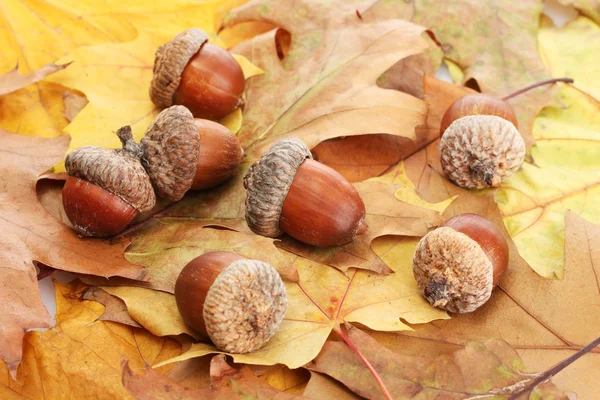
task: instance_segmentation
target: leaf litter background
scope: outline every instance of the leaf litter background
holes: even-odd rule
[[[0,250],[4,270],[0,327],[5,332],[0,354],[7,362],[0,387],[3,398],[35,398],[71,391],[73,397],[103,395],[111,399],[127,396],[121,381],[121,355],[141,374],[144,362],[158,366],[175,357],[185,361],[155,369],[191,389],[207,388],[209,361],[214,347],[195,343],[175,311],[172,290],[177,274],[187,261],[207,250],[229,248],[252,257],[264,246],[279,246],[266,254],[286,279],[291,306],[280,332],[261,352],[235,357],[241,363],[301,366],[317,356],[305,394],[351,394],[338,381],[364,397],[381,396],[367,374],[351,383],[344,377],[359,365],[330,369],[346,356],[329,333],[344,320],[361,324],[376,342],[355,338],[365,350],[384,345],[394,353],[376,350],[370,359],[384,371],[387,362],[418,364],[411,356],[460,358],[461,350],[473,355],[460,370],[478,363],[491,366],[484,379],[463,390],[481,393],[508,385],[506,370],[493,368],[498,359],[509,360],[519,381],[523,363],[533,370],[542,371],[576,351],[597,336],[600,307],[597,273],[598,218],[598,75],[592,54],[599,41],[593,2],[574,2],[583,14],[560,28],[542,15],[540,1],[511,2],[489,7],[476,2],[452,1],[443,9],[427,2],[352,1],[332,8],[311,2],[252,2],[225,16],[221,39],[241,55],[248,81],[243,121],[237,112],[226,123],[237,132],[248,153],[237,179],[209,193],[196,193],[160,212],[135,232],[111,243],[80,239],[43,209],[61,217],[55,190],[60,176],[46,175],[36,184],[43,206],[35,199],[35,178],[63,158],[65,150],[86,144],[115,145],[113,133],[122,124],[132,123],[138,137],[156,113],[146,94],[155,47],[189,26],[198,25],[215,37],[221,14],[242,2],[178,2],[152,8],[142,4],[4,1],[0,31],[6,47],[0,73],[33,73],[73,61],[64,71],[0,97],[0,127],[16,133],[46,137],[72,135],[48,141],[2,132],[2,223],[7,239]],[[250,235],[243,221],[243,192],[238,178],[274,139],[297,135],[313,146],[317,157],[355,181],[367,205],[371,235],[335,251],[315,251],[291,240],[275,241]],[[435,71],[444,55],[454,80],[499,96],[546,77],[569,75],[577,81],[573,88],[540,89],[514,101],[522,133],[532,147],[530,161],[494,194],[473,195],[454,186],[441,177],[436,146],[440,116],[448,105],[467,90],[429,78],[421,88],[413,82],[424,71]],[[449,316],[423,302],[413,281],[409,263],[418,238],[448,216],[467,211],[481,213],[504,225],[514,241],[509,272],[489,303],[474,314]],[[84,283],[57,284],[57,324],[51,331],[22,333],[24,329],[48,326],[48,315],[39,298],[32,261],[79,274]],[[563,390],[575,390],[581,398],[594,398],[599,359],[593,352],[552,380]],[[252,367],[275,388],[302,394],[307,373],[278,367]],[[408,381],[397,388],[399,395],[439,390],[445,382],[428,380],[417,368],[404,377],[384,375],[384,379]],[[482,338],[504,338],[518,354],[494,353],[493,361],[485,361]],[[538,395],[558,395],[556,387],[538,387]],[[23,84],[38,81],[39,75],[23,76]],[[431,28],[430,33],[397,17]],[[22,360],[17,382],[10,377]],[[281,59],[276,50],[276,39],[284,51]]]

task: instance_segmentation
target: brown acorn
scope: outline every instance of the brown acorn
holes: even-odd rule
[[[497,227],[486,218],[475,214],[461,214],[449,219],[438,228],[424,236],[419,242],[413,258],[413,271],[417,284],[425,297],[434,306],[452,312],[464,313],[473,311],[489,300],[493,289],[500,281],[508,266],[509,254],[508,244]]]
[[[179,201],[189,189],[199,190],[209,188],[219,184],[233,176],[243,156],[243,151],[236,136],[223,126],[209,120],[194,119],[189,110],[182,106],[173,106],[162,111],[149,126],[142,141],[143,153],[143,163],[160,197],[173,201]]]
[[[89,146],[79,148],[68,154],[65,161],[65,166],[69,175],[62,192],[63,203],[66,214],[78,234],[82,236],[105,237],[113,236],[127,227],[140,212],[150,210],[155,204],[155,195],[149,178],[140,162],[141,148],[134,142],[130,126],[120,128],[117,133],[123,145],[123,149],[107,149]]]
[[[154,65],[154,73],[150,89],[150,96],[155,105],[161,108],[166,108],[174,105],[182,105],[188,108],[196,118],[202,118],[216,120],[223,118],[242,104],[241,97],[244,91],[245,79],[241,67],[228,51],[208,42],[208,36],[201,29],[193,28],[182,32],[169,42],[157,49]]]
[[[246,353],[259,349],[275,334],[283,319],[287,306],[287,296],[285,287],[277,271],[270,265],[261,261],[248,259],[236,253],[225,251],[212,251],[204,254],[189,262],[180,273],[175,286],[175,296],[178,308],[186,324],[199,333],[210,338],[218,349],[232,353]]]
[[[364,233],[367,229],[365,221],[365,206],[356,189],[338,172],[312,159],[310,151],[300,139],[291,138],[278,141],[256,162],[252,165],[244,179],[244,185],[247,190],[246,205],[246,220],[251,230],[260,235],[275,238],[284,232],[302,242],[319,247],[339,246],[353,241],[357,235]]]
[[[447,109],[442,118],[440,130],[442,136],[440,142],[441,164],[449,179],[459,186],[467,188],[478,189],[500,186],[502,180],[515,173],[524,161],[526,146],[517,128],[517,117],[507,100],[540,86],[558,82],[573,83],[571,78],[554,78],[533,84],[501,99],[479,93],[469,94],[457,100]]]

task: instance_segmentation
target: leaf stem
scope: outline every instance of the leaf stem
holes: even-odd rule
[[[512,99],[517,96],[530,90],[544,85],[549,84],[560,82],[569,83],[574,83],[573,79],[565,77],[561,78],[554,78],[538,82],[521,89],[501,99],[505,101]]]
[[[507,400],[517,400],[521,395],[529,392],[533,390],[536,386],[552,377],[593,349],[600,344],[600,337],[599,337],[593,341],[585,347],[580,350],[571,356],[562,361],[553,367],[542,374],[526,386],[519,391],[511,395],[511,397]]]
[[[369,371],[376,381],[378,385],[381,389],[384,395],[387,400],[393,400],[393,399],[387,388],[385,384],[378,373],[369,361],[356,346],[351,340],[342,330],[339,325],[333,329],[340,337],[352,350],[359,358]]]

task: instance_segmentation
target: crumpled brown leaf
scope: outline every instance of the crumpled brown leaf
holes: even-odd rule
[[[499,396],[512,394],[524,387],[537,376],[527,373],[518,355],[506,342],[495,339],[464,343],[462,348],[451,353],[434,356],[396,354],[379,343],[357,328],[349,327],[348,336],[370,362],[381,377],[393,398],[404,399],[420,398],[427,399],[463,399],[487,395]],[[371,399],[382,399],[383,394],[370,373],[364,366],[358,357],[343,341],[328,341],[309,369],[327,374],[341,382],[360,396]],[[568,399],[565,395],[557,398]],[[549,390],[554,388],[548,387],[544,390]]]
[[[112,322],[97,320],[104,310],[104,306],[97,302],[67,298],[68,294],[81,288],[81,284],[76,281],[66,285],[55,280],[56,304],[57,302],[56,325],[52,330],[28,332],[25,336],[23,358],[16,381],[11,379],[7,365],[0,361],[0,399],[58,399],[67,396],[74,399],[120,399],[127,398],[127,393],[121,382],[120,362],[123,358],[129,361],[133,370],[140,371],[146,364],[155,365],[182,352],[180,344],[169,338],[158,338],[144,330]],[[157,374],[169,373],[171,366],[155,369]]]
[[[126,361],[122,363],[123,377],[123,384],[130,394],[139,400],[153,400],[157,399],[170,400],[190,400],[203,399],[226,400],[244,400],[249,398],[266,400],[273,399],[281,400],[304,399],[304,397],[279,391],[258,378],[245,365],[240,369],[234,368],[227,364],[224,354],[212,357],[210,368],[211,384],[209,388],[202,388],[194,390],[190,390],[157,373],[151,368],[147,366],[145,375],[135,375]]]
[[[109,293],[98,287],[90,287],[86,285],[80,285],[72,292],[67,295],[68,298],[74,298],[82,300],[90,300],[98,302],[104,305],[105,309],[101,316],[97,319],[101,321],[111,321],[139,328],[142,326],[134,320],[129,314],[125,302],[119,298]]]
[[[74,272],[91,273],[103,276],[121,275],[134,279],[144,279],[142,268],[126,261],[123,257],[124,243],[110,246],[105,242],[97,240],[81,240],[74,231],[51,216],[37,200],[35,188],[36,179],[44,170],[62,159],[69,141],[68,137],[49,139],[21,136],[0,130],[0,216],[0,229],[3,233],[3,239],[0,243],[0,310],[0,330],[3,334],[0,344],[0,358],[6,361],[13,376],[20,361],[23,336],[27,329],[38,327],[48,327],[49,317],[41,301],[33,260],[54,268]]]

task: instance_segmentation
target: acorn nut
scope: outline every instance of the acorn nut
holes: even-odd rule
[[[169,42],[159,47],[156,53],[150,90],[150,96],[154,104],[161,108],[166,108],[174,105],[182,105],[188,108],[196,118],[202,118],[216,120],[223,118],[242,104],[241,98],[245,85],[245,80],[243,72],[239,64],[229,52],[215,45],[208,43],[208,37],[205,32],[197,28],[192,28],[182,32]]]
[[[312,159],[310,151],[301,140],[293,138],[278,140],[260,159],[251,166],[244,179],[244,185],[247,190],[246,203],[246,220],[251,230],[261,236],[276,237],[285,233],[302,242],[319,247],[337,246],[352,242],[357,235],[364,233],[368,229],[365,220],[365,206],[357,190],[338,172]]]
[[[420,291],[433,306],[455,313],[465,313],[473,311],[488,301],[494,288],[499,282],[507,268],[509,255],[508,244],[497,227],[486,218],[475,214],[461,214],[449,219],[439,227],[425,235],[418,243],[413,259],[413,273]]]
[[[63,188],[62,196],[65,212],[78,234],[82,236],[105,237],[113,236],[125,229],[140,212],[150,210],[155,204],[156,198],[149,178],[140,162],[141,148],[134,142],[130,126],[124,126],[117,133],[123,145],[123,149],[107,149],[89,146],[79,148],[66,155],[65,166],[69,176]]]
[[[470,94],[454,102],[445,113],[442,119],[442,135],[440,143],[441,165],[450,179],[459,186],[466,188],[477,189],[500,186],[503,179],[511,175],[519,169],[524,160],[526,146],[516,127],[516,117],[510,106],[505,102],[486,95],[478,94]]]
[[[212,251],[204,254],[189,262],[182,270],[176,282],[175,295],[177,306],[186,324],[199,333],[207,337],[221,350],[231,353],[247,353],[259,349],[275,334],[283,319],[287,306],[287,296],[285,287],[277,271],[270,265],[261,261],[248,259],[236,253],[225,251]]]
[[[179,201],[188,190],[206,189],[217,185],[230,178],[234,175],[243,156],[243,151],[236,136],[225,127],[215,122],[199,119],[194,119],[190,111],[182,106],[172,106],[162,111],[149,126],[141,142],[144,154],[142,161],[160,197],[173,201]]]

